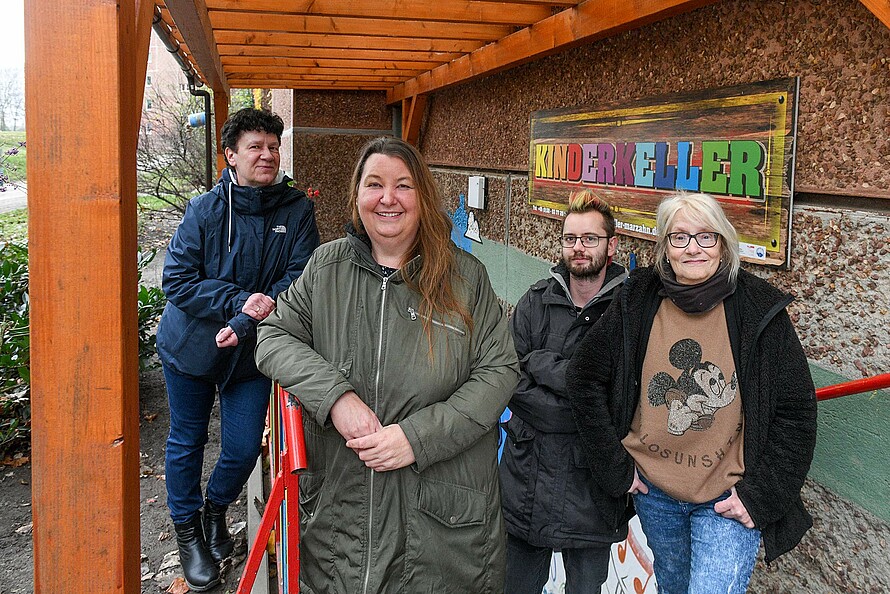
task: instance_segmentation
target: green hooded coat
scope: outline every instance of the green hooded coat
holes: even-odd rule
[[[400,270],[385,279],[364,239],[352,235],[319,247],[300,278],[279,297],[276,310],[258,327],[257,363],[260,370],[299,398],[305,408],[304,423],[309,469],[300,479],[301,535],[301,593],[502,593],[505,570],[505,536],[497,469],[498,421],[518,381],[518,362],[508,326],[483,266],[472,256],[453,247],[461,279],[452,279],[457,293],[473,317],[472,331],[457,317],[433,320],[432,358],[419,311],[420,296],[405,285]],[[330,422],[329,413],[336,399],[353,389],[376,414],[383,426],[399,423],[412,447],[417,462],[396,471],[376,472],[366,467]],[[423,266],[417,257],[407,267]]]

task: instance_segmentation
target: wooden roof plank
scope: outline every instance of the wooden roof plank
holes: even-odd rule
[[[239,80],[250,79],[258,81],[265,80],[319,81],[366,82],[376,82],[387,83],[390,87],[394,83],[403,81],[407,77],[392,76],[352,75],[348,76],[338,75],[326,75],[322,73],[304,74],[291,74],[284,72],[278,72],[274,74],[264,75],[246,74],[242,73],[231,76],[231,80]]]
[[[400,19],[396,17],[371,19],[365,18],[282,15],[273,18],[257,13],[242,13],[215,11],[209,15],[213,28],[217,30],[262,31],[334,33],[357,35],[373,35],[387,37],[409,37],[455,39],[470,39],[484,41],[493,41],[513,32],[514,28],[509,26],[472,23],[437,22]]]
[[[442,63],[450,61],[463,55],[463,53],[392,51],[381,49],[351,48],[279,48],[244,46],[218,45],[221,61],[225,65],[233,62],[234,58],[248,57],[252,58],[261,57],[290,58],[335,58],[368,59],[433,61]]]
[[[426,0],[292,0],[285,2],[278,0],[207,0],[206,5],[211,15],[218,11],[236,12],[241,14],[256,13],[267,19],[272,14],[276,20],[286,15],[310,15],[340,17],[394,18],[414,20],[502,24],[507,25],[526,26],[551,16],[551,7],[527,3],[514,4],[507,2],[468,0],[438,0],[434,2]]]
[[[355,59],[276,58],[272,57],[232,57],[226,59],[226,63],[233,65],[237,64],[255,67],[255,72],[261,67],[266,71],[272,72],[289,67],[339,68],[362,68],[396,70],[415,70],[420,69],[427,70],[439,66],[442,62],[426,61],[418,61]]]
[[[391,88],[391,84],[387,83],[371,83],[333,82],[327,81],[322,83],[309,81],[268,80],[260,81],[263,86],[259,86],[255,80],[249,79],[231,81],[231,87],[237,88],[293,89],[308,90],[353,90],[357,91],[372,90],[386,92]]]
[[[182,38],[188,40],[188,46],[191,57],[204,77],[208,85],[216,92],[229,92],[224,72],[217,51],[210,20],[203,2],[192,0],[165,0],[166,7]]]
[[[388,103],[395,103],[407,97],[425,93],[501,71],[584,43],[588,43],[713,3],[716,0],[641,0],[631,3],[616,3],[612,0],[587,0],[574,8],[568,9],[453,61],[436,68],[392,89],[387,96]]]
[[[361,75],[365,74],[379,76],[391,76],[396,75],[401,76],[406,79],[412,78],[426,71],[426,69],[403,69],[399,70],[385,69],[372,69],[360,67],[351,68],[347,67],[326,68],[320,69],[314,66],[289,67],[272,71],[266,70],[262,73],[258,73],[256,67],[252,66],[233,65],[227,67],[227,74],[229,78],[237,74],[253,74],[257,75],[262,74],[273,76],[279,72],[283,72],[295,74],[308,74],[319,73],[348,76],[353,75]]]
[[[364,47],[369,48],[380,47],[395,51],[426,51],[468,53],[484,45],[482,41],[474,40],[410,38],[408,37],[387,37],[375,35],[355,35],[278,32],[254,32],[226,30],[214,32],[218,44],[228,46],[244,45],[255,48],[268,46],[272,48],[299,47],[314,47],[347,48]]]
[[[425,0],[361,0],[361,2],[337,0],[207,0],[207,8],[211,15],[216,11],[237,12],[241,14],[257,13],[268,19],[270,14],[277,18],[287,14],[341,17],[358,17],[379,18],[383,15],[398,16],[397,18],[424,21],[439,21],[471,23],[489,23],[505,25],[527,26],[549,17],[551,13],[550,7],[531,4],[512,4],[508,2],[495,2],[472,0],[439,0],[432,2]]]

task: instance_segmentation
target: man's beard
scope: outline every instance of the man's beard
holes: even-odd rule
[[[585,280],[597,277],[600,273],[606,264],[607,256],[605,251],[600,251],[589,257],[591,259],[583,263],[578,263],[572,262],[573,254],[571,258],[562,257],[562,261],[572,277]]]

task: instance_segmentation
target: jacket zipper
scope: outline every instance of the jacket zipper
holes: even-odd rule
[[[373,537],[372,532],[374,516],[373,511],[374,481],[375,471],[370,468],[369,491],[369,506],[367,527],[368,531],[368,537],[367,556],[363,584],[363,592],[367,594],[369,583],[371,567],[371,559],[373,548]],[[381,286],[382,295],[379,325],[377,367],[375,375],[375,384],[374,405],[372,410],[377,414],[379,389],[380,382],[383,340],[383,325],[385,312],[386,292],[388,281],[388,277],[384,277]]]
[[[433,325],[441,327],[452,331],[462,336],[466,334],[466,332],[455,326],[426,316],[423,316],[417,312],[414,308],[409,306],[407,310],[412,321],[416,321],[420,316],[424,319],[429,319]]]

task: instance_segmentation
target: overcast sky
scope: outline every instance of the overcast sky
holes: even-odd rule
[[[0,0],[0,69],[11,68],[24,68],[24,40],[23,7],[24,0]]]

